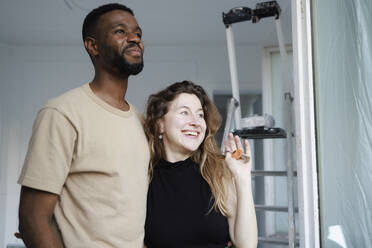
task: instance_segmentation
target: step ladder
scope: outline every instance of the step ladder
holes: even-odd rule
[[[263,139],[286,138],[287,142],[287,160],[286,171],[252,171],[252,177],[262,176],[287,177],[288,206],[277,206],[255,205],[256,211],[265,211],[288,212],[288,233],[285,235],[278,235],[274,237],[258,237],[259,243],[267,243],[281,245],[287,245],[291,248],[299,246],[299,241],[296,237],[295,222],[295,214],[298,210],[294,205],[294,178],[298,174],[294,171],[293,146],[294,139],[293,110],[293,98],[287,54],[284,45],[283,36],[281,32],[280,15],[281,11],[280,7],[276,1],[257,3],[255,9],[251,9],[247,7],[239,7],[231,9],[226,13],[222,13],[223,21],[226,28],[227,43],[232,90],[232,97],[227,106],[227,116],[224,131],[225,138],[231,130],[232,123],[234,118],[235,129],[233,131],[234,135],[249,139]],[[241,116],[238,75],[237,71],[233,32],[232,29],[232,24],[240,22],[249,21],[256,23],[261,19],[268,17],[275,17],[276,28],[279,43],[280,53],[284,67],[285,76],[286,90],[284,97],[286,104],[286,132],[283,128],[274,127],[273,117],[266,115],[259,117],[254,117],[242,118]],[[221,147],[223,151],[223,141]]]

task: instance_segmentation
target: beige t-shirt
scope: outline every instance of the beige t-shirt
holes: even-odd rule
[[[129,111],[125,112],[111,106],[100,99],[90,90],[89,83],[72,90],[50,101],[39,111],[34,124],[28,151],[20,178],[18,182],[25,186],[54,193],[60,195],[54,213],[65,247],[76,247],[103,248],[142,247],[143,243],[146,206],[146,198],[148,186],[147,172],[149,161],[149,151],[147,141],[138,114],[131,104]]]

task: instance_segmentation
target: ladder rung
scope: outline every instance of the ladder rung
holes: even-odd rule
[[[254,176],[287,176],[287,171],[271,171],[259,170],[255,170],[250,173]],[[297,172],[295,170],[293,173],[294,176],[297,176]]]
[[[255,209],[261,211],[273,211],[284,212],[288,212],[288,207],[286,206],[276,206],[260,205],[255,205]],[[298,208],[294,208],[295,212],[298,212]]]
[[[267,237],[258,237],[258,242],[264,243],[279,244],[288,245],[289,241],[288,242],[288,238],[283,238]],[[299,240],[297,238],[296,240],[296,246],[300,245],[299,244]]]
[[[265,139],[282,138],[286,138],[287,136],[286,132],[285,130],[281,128],[267,127],[258,127],[254,128],[245,128],[237,130],[234,130],[232,134],[237,135],[242,138],[251,139]]]

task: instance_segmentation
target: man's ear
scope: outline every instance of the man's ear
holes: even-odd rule
[[[97,43],[95,38],[91,37],[90,38],[89,36],[84,39],[84,45],[89,54],[94,57],[95,55],[96,57],[99,53]]]

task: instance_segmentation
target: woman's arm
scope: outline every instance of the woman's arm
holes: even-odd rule
[[[241,159],[237,160],[231,156],[231,152],[237,149],[243,150],[242,145],[238,136],[234,138],[232,134],[230,134],[227,142],[225,142],[226,156],[226,163],[232,174],[234,181],[234,185],[229,185],[227,205],[230,214],[228,219],[230,235],[234,244],[238,248],[250,248],[257,247],[258,238],[257,229],[257,223],[255,209],[253,200],[251,178],[251,162],[250,155],[251,157],[249,142],[245,139],[245,148],[246,150],[245,155],[249,157],[248,161]]]

